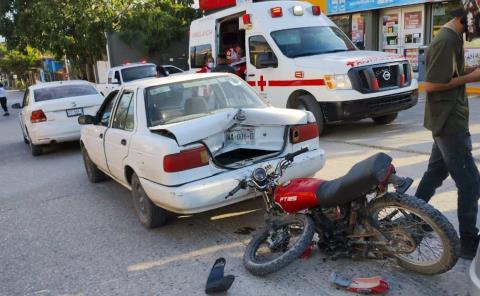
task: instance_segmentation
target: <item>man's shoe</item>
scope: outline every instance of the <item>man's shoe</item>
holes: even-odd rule
[[[3,116],[9,116],[10,115],[9,112],[5,112]]]
[[[479,244],[479,240],[480,240],[478,236],[474,237],[466,236],[464,236],[460,238],[461,246],[460,258],[466,259],[467,260],[471,260],[476,256],[477,250]]]

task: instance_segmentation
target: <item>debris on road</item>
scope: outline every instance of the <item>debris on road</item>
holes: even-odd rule
[[[209,276],[207,280],[205,292],[208,294],[224,292],[228,290],[232,285],[235,278],[233,275],[224,276],[224,268],[226,264],[226,260],[223,258],[218,258],[215,262],[210,272]]]
[[[353,278],[351,279],[338,275],[334,272],[329,276],[329,281],[337,287],[343,288],[348,291],[357,293],[366,294],[385,294],[389,289],[389,284],[385,280],[378,276],[373,277],[369,278]]]

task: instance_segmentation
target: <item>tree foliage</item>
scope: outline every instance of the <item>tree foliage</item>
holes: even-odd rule
[[[138,5],[127,13],[119,23],[119,30],[123,39],[129,43],[135,40],[142,42],[149,52],[159,51],[169,45],[172,41],[180,38],[186,32],[182,28],[190,24],[192,20],[201,16],[200,11],[192,8],[193,0],[174,1],[158,0],[145,1],[142,5]]]
[[[10,74],[12,73],[17,75],[21,80],[26,80],[27,74],[29,71],[35,68],[41,67],[42,59],[41,61],[42,56],[40,51],[29,46],[26,47],[24,51],[21,51],[16,49],[8,50],[4,43],[0,43],[0,71]]]
[[[0,34],[5,37],[9,48],[25,48],[30,45],[43,51],[48,51],[59,57],[66,55],[71,59],[84,63],[91,63],[95,60],[101,58],[105,51],[105,33],[120,30],[127,41],[138,37],[150,50],[158,49],[179,37],[181,27],[187,25],[191,20],[199,15],[198,11],[192,8],[193,0],[27,0],[0,0]]]

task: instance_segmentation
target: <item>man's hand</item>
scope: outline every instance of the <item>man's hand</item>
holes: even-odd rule
[[[467,75],[466,76],[466,77],[468,81],[467,83],[474,82],[479,82],[480,80],[480,68],[476,68],[476,69]]]

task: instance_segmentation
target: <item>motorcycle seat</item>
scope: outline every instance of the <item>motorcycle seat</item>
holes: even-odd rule
[[[371,190],[385,179],[392,161],[391,157],[384,153],[378,153],[354,165],[347,174],[341,177],[321,184],[316,191],[316,196],[318,201],[318,205],[322,207],[331,207],[345,204],[361,197],[370,192]]]

